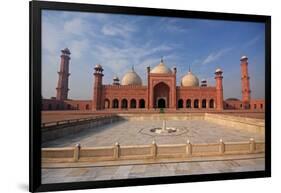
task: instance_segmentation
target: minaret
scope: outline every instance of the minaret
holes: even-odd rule
[[[58,73],[59,77],[58,80],[57,89],[56,87],[57,92],[56,97],[57,100],[67,100],[68,96],[68,90],[69,92],[68,83],[68,79],[70,74],[69,71],[69,66],[70,54],[71,54],[68,48],[63,49],[65,50],[61,50],[62,54],[61,53],[61,58],[60,69]]]
[[[250,82],[249,81],[250,78],[248,74],[248,60],[247,56],[242,56],[240,60],[241,70],[241,80],[242,98],[243,108],[245,109],[249,109],[249,106],[251,98]]]
[[[101,110],[102,108],[102,85],[103,69],[101,65],[99,64],[97,64],[94,69],[95,69],[94,76],[94,83],[93,94],[92,109],[95,110]]]
[[[223,110],[223,87],[222,80],[223,78],[222,73],[223,73],[221,69],[218,68],[215,72],[216,86],[216,91],[217,95],[216,100],[216,109],[219,110]]]
[[[146,107],[149,109],[149,108],[153,108],[153,103],[149,100],[151,100],[150,97],[150,87],[151,87],[150,83],[151,85],[150,80],[150,70],[151,70],[150,66],[147,66],[147,97],[146,95],[147,99],[146,101],[147,101]]]

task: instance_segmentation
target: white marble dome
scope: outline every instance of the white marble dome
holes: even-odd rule
[[[155,67],[150,71],[150,73],[165,74],[171,74],[172,72],[172,70],[167,67],[164,63],[162,59],[161,62]]]
[[[199,79],[190,71],[182,78],[181,82],[181,86],[188,87],[198,87],[199,85]]]
[[[126,73],[123,77],[121,83],[121,85],[142,85],[142,81],[140,77],[134,70],[133,68],[132,70]]]

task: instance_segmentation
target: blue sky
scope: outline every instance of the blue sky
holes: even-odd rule
[[[207,79],[209,85],[215,85],[214,74],[215,69],[220,67],[223,71],[224,98],[234,97],[241,98],[241,91],[240,58],[243,54],[249,57],[249,66],[250,84],[252,92],[252,98],[264,98],[264,78],[265,55],[264,24],[251,22],[236,22],[213,20],[189,19],[162,17],[138,16],[113,14],[50,11],[44,10],[42,17],[42,94],[45,99],[55,96],[60,58],[60,50],[67,47],[71,50],[69,89],[69,99],[92,99],[93,71],[95,64],[101,64],[104,69],[104,84],[111,84],[113,76],[117,76],[121,79],[126,72],[134,65],[135,70],[141,77],[146,85],[146,67],[151,66],[152,68],[158,64],[163,55],[164,61],[168,67],[177,66],[177,86],[181,79],[188,71],[189,64],[193,73],[200,79]]]

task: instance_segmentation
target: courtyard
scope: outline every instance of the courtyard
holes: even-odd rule
[[[188,140],[193,144],[207,144],[218,143],[221,139],[227,143],[238,143],[242,142],[248,144],[251,137],[257,142],[264,142],[264,130],[247,129],[247,125],[252,125],[259,126],[264,124],[263,119],[241,118],[234,116],[221,115],[193,114],[192,115],[180,114],[175,115],[171,114],[165,115],[165,124],[166,128],[176,128],[178,132],[161,134],[150,132],[155,128],[159,128],[163,127],[163,116],[158,114],[150,115],[141,114],[137,115],[120,114],[121,118],[119,121],[86,128],[78,132],[70,134],[66,133],[60,137],[49,140],[42,143],[42,148],[64,148],[75,147],[78,143],[83,148],[103,148],[112,147],[118,142],[122,148],[130,146],[139,147],[143,145],[149,145],[154,141],[159,145],[167,145],[171,146],[179,144],[186,144]],[[42,162],[42,183],[52,183],[67,182],[90,181],[136,178],[165,176],[186,175],[216,173],[254,171],[264,170],[265,162],[264,153],[260,152],[251,154],[233,154],[206,156],[194,156],[187,158],[164,158],[150,159],[140,156],[138,160],[123,159],[119,160],[99,161],[94,161],[86,160],[78,162]],[[223,122],[224,118],[229,121]],[[178,151],[175,149],[170,151]]]
[[[166,121],[166,126],[178,128],[182,131],[171,135],[156,135],[149,132],[149,129],[158,127],[162,127],[162,120],[140,121],[134,120],[128,121],[126,120],[118,122],[88,129],[81,132],[48,141],[42,144],[43,147],[67,147],[74,146],[78,143],[82,146],[90,147],[107,146],[113,145],[117,142],[121,145],[142,145],[151,144],[153,140],[158,144],[180,144],[184,143],[188,140],[192,143],[215,143],[222,139],[227,142],[247,141],[251,138],[253,138],[257,141],[264,141],[264,133],[248,131],[242,128],[236,128],[225,125],[218,124],[204,120],[170,120]]]

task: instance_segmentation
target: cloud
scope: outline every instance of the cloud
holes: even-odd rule
[[[77,18],[73,19],[69,21],[68,21],[64,24],[64,28],[65,32],[72,33],[76,33],[81,31],[83,25],[82,24],[82,20]]]
[[[127,24],[108,24],[103,26],[101,31],[102,31],[103,34],[109,36],[118,36],[123,38],[127,38],[130,37],[131,33],[135,31],[136,31],[135,27],[131,25]]]
[[[70,48],[72,53],[75,53],[72,56],[73,58],[78,59],[82,57],[84,53],[86,53],[89,47],[89,42],[85,39],[81,40],[74,40],[70,42],[69,47]]]
[[[261,36],[263,35],[259,34],[244,44],[245,49],[247,47],[249,47],[254,45],[263,37]]]
[[[220,50],[216,52],[210,53],[204,60],[203,58],[202,64],[207,64],[217,60],[222,56],[228,52],[232,50],[232,48],[226,48],[221,50]]]
[[[188,29],[186,26],[184,27],[180,25],[179,26],[179,21],[181,21],[184,19],[176,18],[162,18],[160,21],[160,26],[163,30],[174,33],[185,33],[190,30],[189,26]]]
[[[110,70],[119,76],[124,74],[128,69],[131,69],[131,66],[134,65],[136,70],[140,70],[145,72],[146,66],[153,65],[157,65],[160,60],[160,58],[164,53],[173,49],[173,47],[165,44],[157,45],[156,46],[149,43],[139,47],[128,43],[125,48],[121,48],[117,46],[113,46],[108,44],[101,44],[95,45],[94,51],[93,49],[92,54],[93,58],[97,58],[102,65]],[[168,54],[164,57],[168,56]],[[132,56],[134,57],[127,57]]]
[[[42,30],[42,43],[43,51],[47,51],[47,53],[56,53],[59,46],[59,41],[60,43],[61,35],[59,31],[58,33],[57,26],[51,22],[48,21],[43,19]]]

